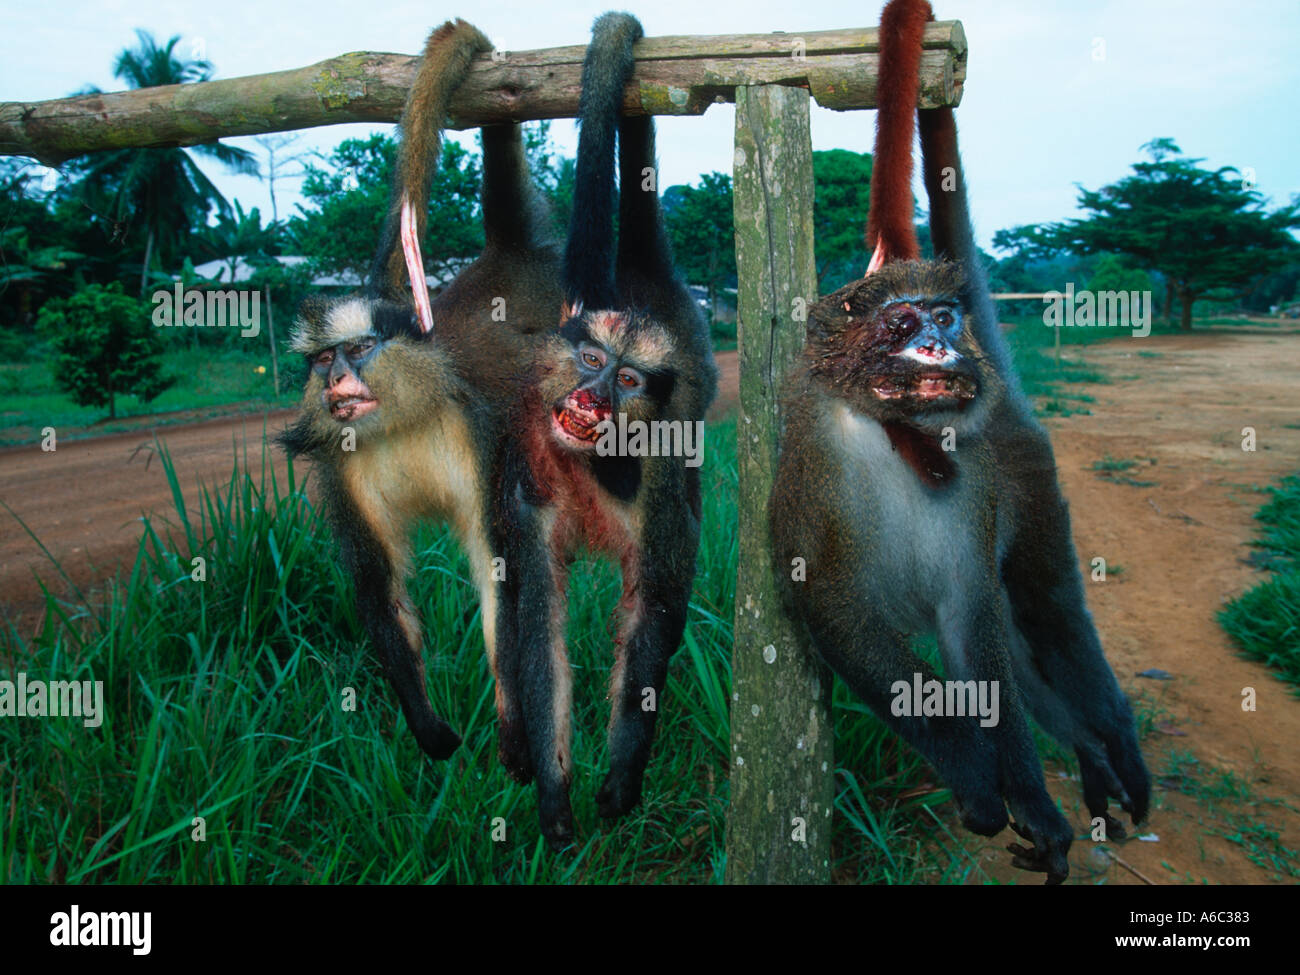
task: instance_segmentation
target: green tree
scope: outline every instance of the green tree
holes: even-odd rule
[[[276,225],[262,226],[259,209],[255,207],[246,215],[240,202],[235,201],[233,213],[219,214],[215,225],[205,226],[197,236],[196,245],[201,258],[224,260],[231,282],[234,282],[239,257],[255,260],[279,253],[279,229]]]
[[[1144,270],[1127,267],[1118,255],[1106,254],[1101,257],[1088,280],[1087,288],[1093,292],[1115,291],[1136,292],[1149,294],[1153,287],[1151,276]]]
[[[736,276],[733,213],[733,194],[731,176],[715,172],[702,175],[696,186],[681,185],[670,187],[664,192],[665,223],[676,264],[688,281],[705,286],[708,291],[711,318],[716,318],[717,291]]]
[[[1269,213],[1264,210],[1264,198],[1233,166],[1211,171],[1197,165],[1204,160],[1186,158],[1171,139],[1157,139],[1143,146],[1152,161],[1133,164],[1134,174],[1096,191],[1080,189],[1079,204],[1090,216],[1061,223],[1020,227],[995,234],[995,247],[1017,247],[1037,252],[1113,253],[1122,256],[1129,265],[1160,272],[1167,282],[1166,315],[1170,315],[1174,297],[1181,303],[1181,328],[1190,331],[1193,304],[1198,297],[1224,290],[1244,296],[1259,279],[1294,259],[1300,248],[1289,229],[1300,226],[1300,207],[1294,204]]]
[[[308,166],[301,191],[309,203],[291,223],[288,233],[301,253],[312,258],[314,267],[323,273],[366,275],[386,214],[389,188],[396,159],[397,143],[391,136],[377,132],[366,139],[346,139],[330,154],[327,167]],[[479,157],[450,140],[443,143],[440,165],[434,170],[430,193],[428,232],[423,249],[426,264],[442,272],[454,270],[455,262],[477,254],[484,242],[479,211],[481,168]]]
[[[28,331],[35,320],[35,310],[50,293],[67,293],[74,289],[65,283],[70,267],[77,265],[83,257],[51,211],[49,195],[42,190],[38,176],[39,167],[27,159],[0,158],[0,328],[20,327]]]
[[[814,190],[814,226],[817,275],[820,293],[828,293],[864,273],[869,259],[865,249],[864,234],[869,206],[872,159],[871,154],[835,149],[813,152]]]
[[[147,403],[173,384],[174,379],[162,374],[162,341],[154,329],[147,304],[123,293],[120,283],[106,285],[90,285],[67,298],[48,301],[38,315],[38,329],[47,337],[51,350],[51,366],[56,383],[80,405],[108,407],[110,418],[116,418],[116,395],[133,394]]]
[[[256,176],[260,173],[253,153],[214,141],[185,149],[144,148],[108,151],[70,165],[70,172],[79,179],[82,196],[98,218],[114,223],[115,239],[123,227],[144,229],[144,252],[140,268],[140,296],[144,295],[151,270],[160,260],[164,267],[176,262],[192,228],[205,225],[210,212],[229,213],[229,204],[192,158],[190,152],[219,161],[236,173]],[[174,53],[180,37],[175,35],[161,48],[149,32],[137,29],[138,47],[121,51],[114,65],[114,76],[134,89],[205,81],[211,77],[214,67],[205,60],[185,60]]]

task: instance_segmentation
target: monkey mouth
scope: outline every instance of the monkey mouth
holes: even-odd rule
[[[962,406],[975,398],[976,390],[974,382],[968,376],[947,372],[928,372],[919,374],[881,377],[873,381],[870,388],[879,400],[908,400],[921,403],[934,403],[953,401]]]
[[[585,448],[595,445],[601,435],[600,424],[609,418],[608,416],[562,407],[554,407],[552,415],[552,430],[561,442]]]
[[[353,396],[334,400],[329,403],[329,409],[332,416],[338,421],[349,421],[372,412],[378,405],[377,399],[372,398]]]

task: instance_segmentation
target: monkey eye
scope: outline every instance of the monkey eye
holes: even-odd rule
[[[591,347],[584,347],[579,350],[582,363],[590,369],[597,370],[601,369],[605,364],[604,356],[597,350]]]
[[[363,357],[368,354],[374,347],[376,343],[371,339],[367,339],[359,342],[355,343],[348,347],[347,354],[349,358],[355,360]]]
[[[325,366],[332,364],[335,356],[334,348],[330,348],[318,353],[314,361],[316,365]]]
[[[940,308],[935,310],[933,317],[935,323],[941,327],[947,327],[954,323],[954,317],[951,311],[946,308]]]
[[[621,369],[617,375],[617,381],[620,387],[627,389],[633,389],[643,385],[643,380],[640,374],[634,370],[630,369]]]

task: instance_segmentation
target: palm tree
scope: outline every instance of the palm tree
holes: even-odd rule
[[[177,256],[178,246],[196,226],[205,226],[209,213],[215,208],[219,215],[231,215],[230,205],[184,148],[146,148],[109,151],[89,158],[77,167],[87,189],[107,193],[113,202],[113,221],[144,226],[145,249],[140,278],[140,295],[144,296],[150,271],[156,255],[170,261]],[[174,53],[180,37],[175,35],[161,48],[150,33],[137,28],[138,47],[121,51],[114,65],[114,76],[135,88],[208,81],[214,71],[211,63],[203,59],[185,60]],[[238,174],[260,176],[255,156],[246,150],[213,142],[192,146],[192,152],[219,161]]]
[[[233,214],[219,214],[216,224],[204,227],[195,238],[195,245],[201,257],[224,260],[233,284],[240,257],[250,264],[279,252],[280,226],[274,223],[263,227],[258,207],[245,214],[241,204],[236,199]]]

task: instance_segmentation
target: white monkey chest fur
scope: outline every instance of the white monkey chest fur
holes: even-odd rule
[[[362,446],[347,468],[351,491],[363,516],[382,538],[405,538],[415,519],[449,519],[464,543],[480,535],[481,501],[477,487],[476,461],[467,430],[462,422],[442,422]]]
[[[937,489],[925,485],[914,469],[896,451],[882,425],[839,402],[833,410],[831,422],[844,469],[844,482],[848,487],[844,522],[855,536],[855,549],[864,553],[859,586],[874,595],[877,610],[902,632],[918,633],[935,629],[937,614],[961,600],[969,573],[982,571],[977,527],[961,512],[977,500],[969,497],[969,487],[960,476],[955,483]]]

